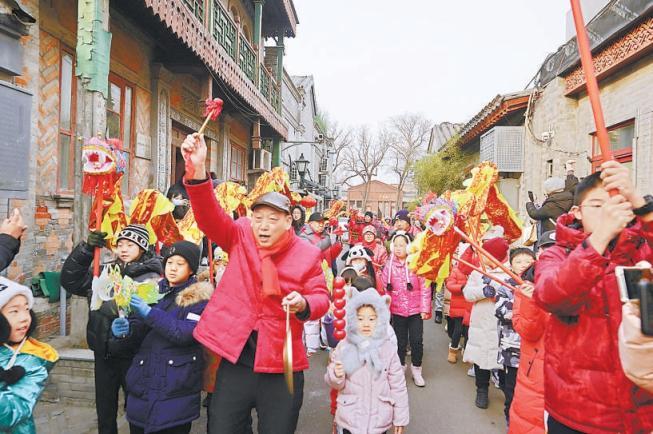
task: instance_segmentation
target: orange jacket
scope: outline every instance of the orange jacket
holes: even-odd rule
[[[525,296],[520,292],[516,292],[514,300],[512,325],[521,338],[521,353],[516,388],[510,411],[510,420],[509,433],[521,434],[528,433],[544,433],[544,331],[549,314],[536,305],[533,300]]]

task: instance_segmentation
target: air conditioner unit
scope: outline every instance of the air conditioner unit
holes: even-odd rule
[[[264,149],[252,149],[252,170],[262,170],[267,171],[271,170],[272,166],[272,153]]]
[[[480,143],[480,161],[490,161],[496,164],[499,172],[508,172],[519,173],[523,172],[524,160],[524,127],[494,127],[486,133],[481,136]]]

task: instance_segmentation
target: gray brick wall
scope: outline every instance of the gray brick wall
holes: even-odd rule
[[[553,176],[564,176],[564,162],[569,159],[577,159],[577,175],[586,176],[592,168],[588,160],[591,155],[591,135],[595,130],[593,117],[587,96],[583,94],[579,97],[569,98],[564,95],[564,80],[560,78],[551,82],[543,89],[543,93],[533,105],[532,134],[527,130],[525,139],[526,153],[524,174],[521,178],[520,199],[520,215],[527,219],[524,205],[528,200],[527,192],[531,190],[543,201],[543,184],[547,177],[547,160],[553,160]],[[643,193],[650,193],[653,189],[653,182],[650,175],[653,167],[653,79],[653,56],[650,55],[600,83],[602,103],[607,126],[635,119],[637,136],[634,154],[636,168],[634,175],[639,190]],[[533,136],[541,138],[542,132],[554,131],[554,139],[547,143],[539,143]]]

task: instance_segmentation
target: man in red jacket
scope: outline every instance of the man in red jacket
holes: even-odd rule
[[[632,184],[629,171],[618,162],[610,161],[602,164],[602,172],[591,175],[582,180],[577,187],[573,207],[569,214],[560,217],[557,224],[556,245],[546,250],[537,262],[534,298],[536,303],[552,314],[545,333],[545,407],[549,415],[548,433],[613,433],[650,432],[653,428],[653,396],[636,386],[625,376],[619,359],[617,334],[622,315],[622,308],[614,270],[617,265],[631,266],[643,260],[653,261],[653,197],[639,195]],[[619,192],[611,197],[609,191]]]
[[[251,409],[256,408],[258,416],[258,433],[294,433],[303,399],[304,370],[309,366],[302,343],[303,321],[319,319],[328,311],[329,299],[321,266],[321,253],[317,248],[299,239],[293,231],[289,199],[278,193],[265,193],[252,204],[252,217],[233,221],[216,200],[205,166],[207,148],[202,136],[194,134],[187,137],[181,147],[187,165],[185,183],[199,228],[229,254],[230,261],[217,288],[202,315],[193,336],[212,352],[222,357],[209,410],[209,434],[234,434],[248,432],[250,423]],[[284,379],[283,352],[286,314],[284,309],[290,310],[293,344],[294,394],[289,394]]]

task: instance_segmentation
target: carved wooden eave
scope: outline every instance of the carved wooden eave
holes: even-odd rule
[[[593,56],[593,61],[598,81],[604,79],[612,75],[626,66],[640,59],[653,51],[653,17],[650,17],[626,34]],[[565,88],[565,95],[569,96],[573,96],[579,93],[585,89],[585,78],[581,66],[578,67],[565,76],[566,85]]]
[[[496,125],[504,118],[517,111],[526,109],[530,95],[528,91],[501,96],[503,95],[498,95],[489,103],[461,129],[460,133],[461,137],[459,143],[460,147],[464,147],[478,137]]]
[[[284,126],[282,118],[260,92],[254,83],[247,78],[239,66],[188,9],[181,0],[144,0],[145,5],[157,15],[164,25],[204,62],[206,66],[240,96],[262,119],[267,124],[284,139],[288,138],[288,129]]]

